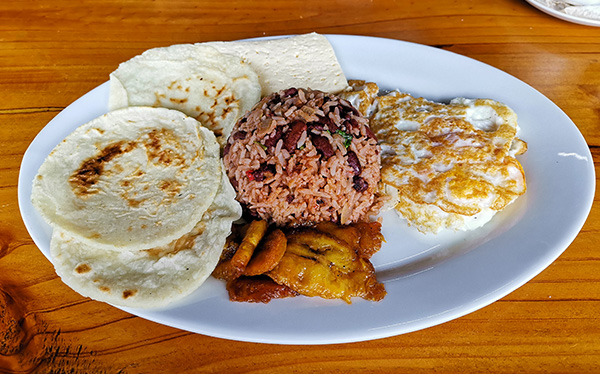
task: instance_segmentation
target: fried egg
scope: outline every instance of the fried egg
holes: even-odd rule
[[[375,107],[375,101],[379,92],[379,88],[377,84],[372,82],[367,82],[363,80],[348,80],[348,87],[343,91],[337,94],[340,97],[349,101],[363,116],[368,118],[373,114]]]
[[[413,226],[423,233],[436,233],[443,229],[468,230],[480,227],[526,191],[526,182],[523,168],[515,156],[526,152],[527,144],[516,137],[518,129],[517,117],[514,111],[504,104],[488,99],[454,99],[447,104],[437,103],[396,91],[374,99],[370,127],[377,137],[382,149],[382,192],[388,196],[388,205],[392,207]]]

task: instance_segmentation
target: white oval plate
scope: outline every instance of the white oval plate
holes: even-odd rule
[[[193,294],[178,304],[159,310],[122,308],[135,315],[163,324],[206,335],[243,341],[288,344],[318,344],[352,342],[392,336],[430,327],[462,316],[496,301],[527,282],[554,261],[576,237],[590,211],[595,188],[593,161],[585,140],[571,120],[553,103],[533,88],[506,73],[482,63],[444,50],[395,40],[356,36],[330,35],[329,39],[347,76],[376,82],[384,89],[398,89],[433,100],[445,101],[455,97],[492,98],[508,104],[519,115],[520,137],[529,143],[529,151],[520,157],[528,182],[528,192],[482,228],[469,233],[445,233],[435,236],[426,236],[409,227],[392,212],[384,214],[383,232],[387,242],[372,259],[379,279],[384,282],[388,293],[382,302],[372,302],[356,299],[350,306],[341,301],[302,297],[275,300],[267,305],[229,302],[224,283],[211,278]],[[19,204],[25,224],[36,244],[49,259],[50,228],[37,213],[30,202],[32,180],[44,159],[55,146],[78,126],[107,111],[108,83],[105,83],[80,98],[56,116],[36,137],[24,155],[19,178]]]
[[[600,27],[600,19],[586,18],[568,14],[562,11],[553,8],[536,0],[525,0],[531,5],[545,13],[555,17],[569,22],[590,26],[595,26]]]

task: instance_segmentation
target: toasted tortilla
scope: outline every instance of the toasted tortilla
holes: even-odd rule
[[[127,307],[146,308],[160,307],[181,299],[194,291],[210,276],[218,261],[227,237],[231,229],[231,224],[241,216],[241,207],[235,200],[235,192],[223,173],[219,190],[213,202],[192,230],[178,239],[166,245],[145,250],[121,251],[102,248],[82,242],[60,229],[55,229],[51,240],[51,253],[56,271],[66,284],[79,293],[93,299]]]
[[[144,249],[167,244],[190,231],[201,218],[217,192],[222,168],[219,155],[219,146],[213,133],[199,124],[196,120],[178,111],[161,108],[135,107],[110,112],[79,127],[54,149],[41,166],[33,182],[32,197],[33,204],[49,224],[86,243],[118,250]]]
[[[181,44],[167,47],[150,49],[140,55],[120,64],[118,68],[110,74],[110,85],[109,106],[110,110],[131,106],[150,106],[176,109],[196,119],[215,133],[220,142],[224,142],[236,121],[260,99],[260,88],[256,73],[238,57],[221,53],[209,46],[203,45]]]
[[[286,38],[256,41],[222,42],[201,43],[215,48],[222,53],[238,56],[257,72],[262,91],[263,97],[280,90],[292,87],[319,90],[330,93],[336,93],[346,89],[348,83],[331,45],[325,36],[315,33],[310,33]]]

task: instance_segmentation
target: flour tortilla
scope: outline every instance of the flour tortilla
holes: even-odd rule
[[[127,251],[108,250],[81,242],[62,230],[55,228],[51,243],[51,253],[56,271],[65,283],[80,294],[101,301],[123,306],[139,308],[153,308],[163,306],[187,296],[200,286],[210,275],[216,266],[233,222],[241,217],[241,207],[235,200],[235,192],[223,173],[219,192],[211,205],[191,232],[165,246],[147,250]]]
[[[41,166],[33,183],[32,198],[33,204],[50,225],[84,242],[118,250],[149,248],[166,244],[190,231],[200,219],[213,200],[217,192],[222,167],[219,156],[219,146],[212,132],[203,127],[195,120],[178,111],[161,108],[138,107],[113,111],[79,127],[54,149]]]
[[[213,47],[223,53],[238,56],[255,70],[258,76],[262,90],[263,97],[280,90],[292,87],[301,88],[309,88],[331,93],[336,93],[348,88],[348,83],[331,45],[325,36],[315,33],[310,33],[286,38],[258,41],[222,42],[211,42],[202,44]]]
[[[203,45],[182,44],[151,49],[121,64],[110,76],[109,110],[131,106],[150,106],[176,109],[196,119],[215,133],[220,142],[224,143],[236,121],[260,99],[260,87],[256,73],[238,57],[223,54],[211,47]]]

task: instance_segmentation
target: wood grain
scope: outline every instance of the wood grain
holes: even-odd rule
[[[83,298],[64,285],[28,235],[20,216],[17,200],[17,181],[22,154],[38,132],[61,110],[83,94],[107,80],[108,74],[122,62],[148,48],[178,43],[236,39],[268,35],[314,32],[379,36],[426,44],[465,55],[499,68],[528,83],[555,102],[572,118],[590,145],[597,171],[600,163],[600,28],[572,24],[547,16],[520,0],[438,1],[349,0],[343,1],[281,0],[213,1],[118,1],[61,0],[3,1],[0,9],[0,371],[10,373],[39,372],[43,373],[262,372],[286,373],[315,372],[411,372],[415,373],[512,372],[594,373],[600,371],[600,222],[600,210],[596,200],[589,218],[578,237],[557,261],[528,283],[492,305],[448,323],[401,336],[360,343],[319,346],[291,346],[242,343],[203,336],[149,322],[99,302]]]

